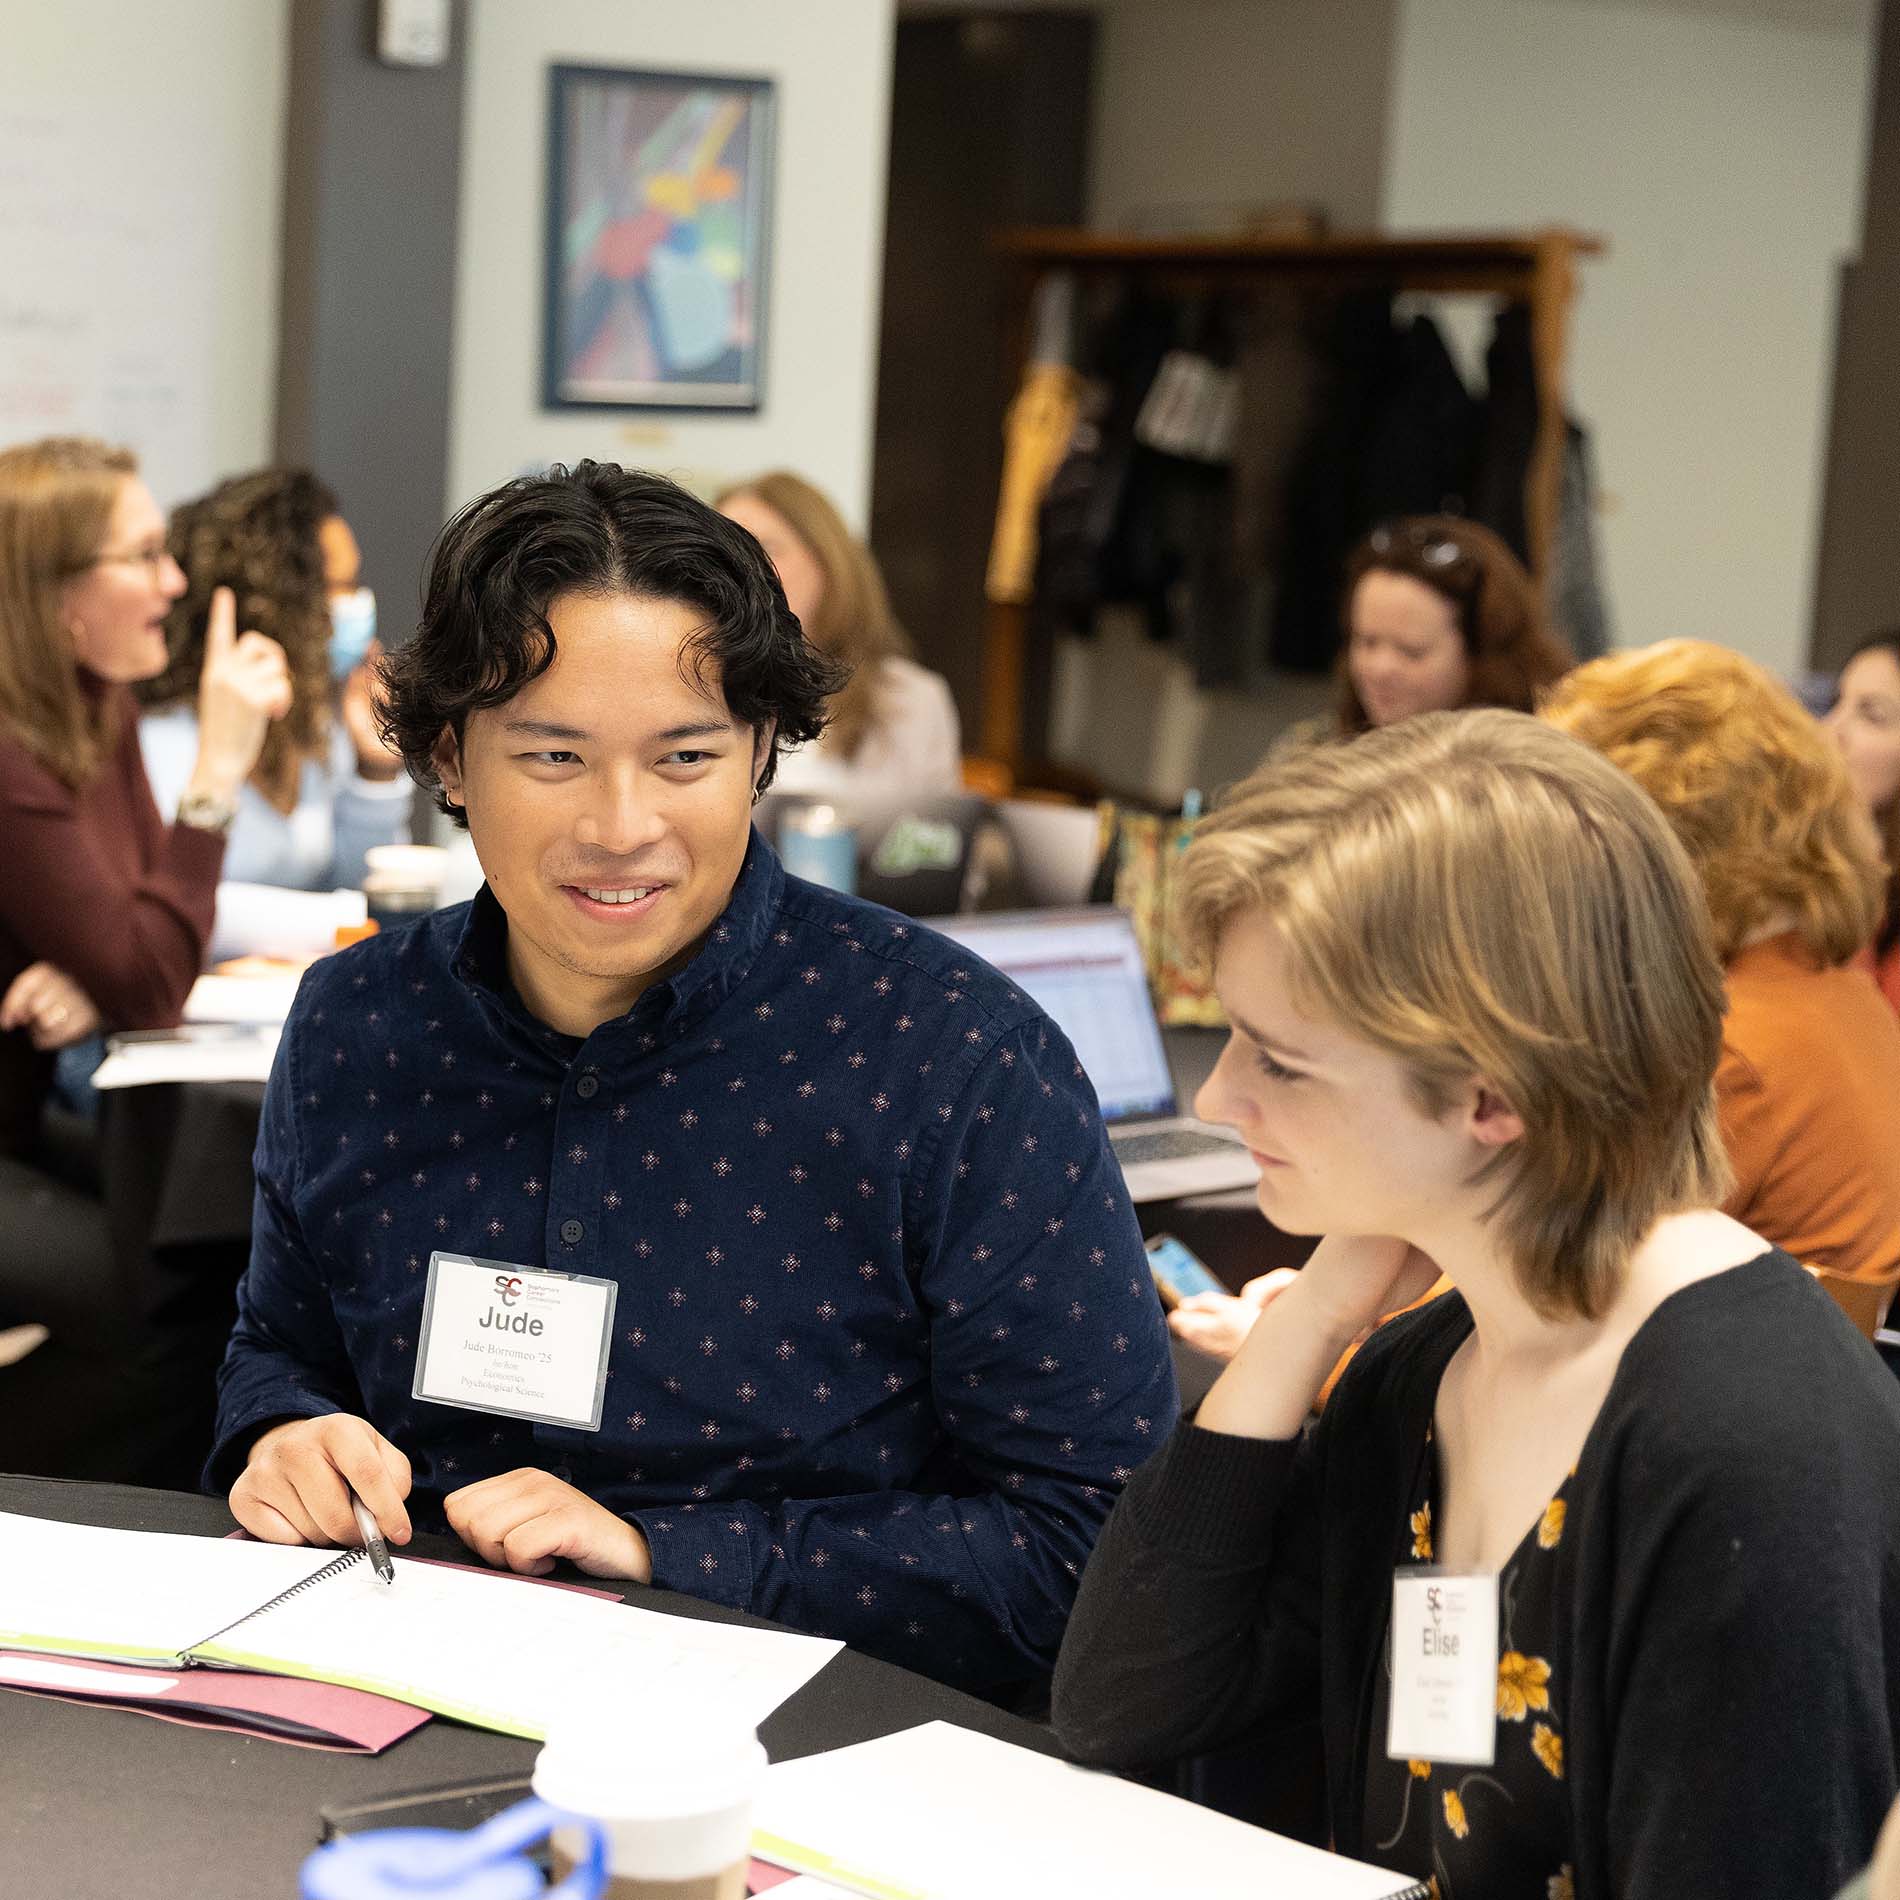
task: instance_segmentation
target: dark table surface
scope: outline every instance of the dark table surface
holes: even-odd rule
[[[379,1757],[336,1754],[0,1689],[0,1894],[25,1900],[260,1900],[296,1892],[296,1869],[318,1840],[318,1808],[481,1776],[527,1775],[539,1745],[436,1718]],[[1057,1752],[1046,1730],[925,1678],[846,1650],[761,1725],[760,1738],[775,1761],[840,1747],[940,1719],[1045,1753]],[[223,1536],[235,1527],[223,1502],[179,1493],[0,1476],[0,1510],[122,1529]],[[757,1619],[670,1593],[627,1584],[624,1595],[644,1608],[731,1624]],[[468,1560],[468,1553],[452,1539],[417,1536],[412,1554]],[[139,1587],[130,1568],[124,1586]]]

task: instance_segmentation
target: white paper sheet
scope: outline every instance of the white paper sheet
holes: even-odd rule
[[[1298,1900],[1383,1900],[1409,1891],[1407,1878],[1305,1846],[1136,1784],[1080,1768],[938,1721],[875,1741],[770,1767],[755,1818],[754,1852],[765,1859],[815,1872],[832,1884],[897,1900],[1046,1900],[1049,1895],[1086,1895],[1091,1900],[1155,1900],[1156,1895],[1272,1894]]]
[[[174,1661],[188,1648],[319,1570],[338,1554],[330,1551],[168,1534],[127,1532],[0,1512],[0,1647]]]
[[[188,1030],[173,1038],[112,1041],[106,1058],[91,1078],[94,1087],[102,1090],[172,1082],[268,1081],[281,1033],[276,1027],[259,1027],[225,1034]]]
[[[337,929],[360,927],[367,918],[367,902],[361,890],[309,891],[237,881],[223,881],[218,890],[210,959],[215,962],[236,956],[255,955],[305,960],[327,954],[335,948]]]
[[[304,973],[301,966],[254,975],[205,974],[197,979],[185,1003],[184,1021],[196,1024],[222,1023],[281,1027],[288,1015]]]
[[[95,1696],[108,1692],[119,1697],[160,1697],[181,1685],[181,1675],[160,1673],[148,1667],[118,1667],[91,1662],[67,1662],[40,1656],[18,1655],[0,1658],[0,1681],[9,1686],[28,1685]]]

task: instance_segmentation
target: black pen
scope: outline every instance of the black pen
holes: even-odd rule
[[[351,1500],[357,1524],[375,1573],[385,1585],[393,1585],[394,1576],[393,1563],[385,1540],[374,1517],[360,1499],[352,1491]]]

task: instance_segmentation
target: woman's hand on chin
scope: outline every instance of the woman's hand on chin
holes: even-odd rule
[[[1383,1317],[1423,1297],[1439,1276],[1431,1259],[1402,1239],[1388,1237],[1331,1237],[1324,1239],[1304,1267],[1263,1306],[1229,1366],[1202,1402],[1195,1423],[1217,1433],[1285,1441],[1297,1436],[1311,1408],[1342,1355]]]
[[[1322,1240],[1301,1273],[1315,1310],[1321,1314],[1329,1329],[1350,1343],[1364,1337],[1380,1320],[1421,1299],[1441,1277],[1437,1264],[1412,1244],[1391,1236],[1330,1236]]]

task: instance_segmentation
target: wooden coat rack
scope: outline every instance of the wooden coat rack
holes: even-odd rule
[[[1526,476],[1526,506],[1532,573],[1547,582],[1559,506],[1565,437],[1564,366],[1577,259],[1603,254],[1602,239],[1554,227],[1529,234],[1411,237],[1337,236],[1134,238],[1077,230],[1018,230],[1000,234],[995,244],[1009,268],[1008,336],[1012,388],[1020,386],[1030,348],[1030,315],[1037,283],[1045,273],[1139,276],[1160,287],[1202,293],[1258,277],[1325,288],[1487,294],[1530,306],[1539,429]],[[1023,715],[1028,613],[1022,604],[991,601],[986,614],[983,684],[983,753],[1021,775],[1026,763]]]

